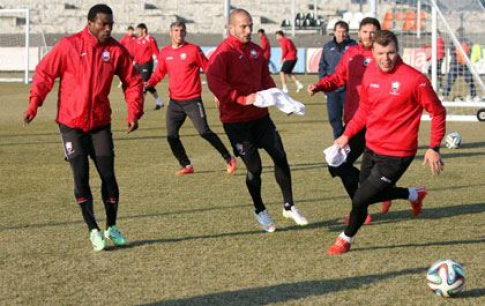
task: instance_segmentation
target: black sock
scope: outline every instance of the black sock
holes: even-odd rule
[[[106,214],[106,228],[116,225],[117,214],[118,208],[118,202],[116,201],[111,202],[109,201],[104,201],[105,208]]]
[[[293,207],[293,204],[291,203],[284,203],[284,209],[288,211],[292,209],[291,208]]]
[[[82,213],[83,217],[84,220],[88,227],[89,231],[93,230],[94,229],[99,229],[95,219],[92,200],[85,200],[87,201],[80,202],[78,203]]]

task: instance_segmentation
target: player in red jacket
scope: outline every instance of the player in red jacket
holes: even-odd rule
[[[260,47],[261,47],[263,51],[263,55],[267,62],[270,69],[270,73],[277,70],[276,66],[271,62],[271,45],[269,40],[266,34],[264,29],[259,29],[258,31],[258,35],[260,38]]]
[[[66,157],[70,164],[73,172],[75,189],[75,197],[90,232],[90,239],[95,251],[102,251],[105,246],[105,238],[109,239],[117,246],[126,245],[126,239],[118,230],[116,224],[119,196],[119,190],[114,171],[114,149],[111,128],[111,111],[108,96],[111,88],[114,75],[118,75],[123,83],[123,88],[128,109],[128,134],[138,128],[138,121],[143,113],[142,79],[134,69],[129,53],[111,36],[113,21],[112,11],[108,6],[100,4],[92,7],[88,14],[88,25],[83,31],[71,36],[65,37],[43,58],[36,68],[30,92],[29,106],[24,115],[24,122],[28,125],[35,117],[38,109],[43,103],[48,93],[52,90],[55,80],[59,78],[58,110],[56,120],[59,126]],[[101,191],[106,213],[106,231],[102,234],[94,217],[93,199],[89,182],[89,156],[93,160],[102,182]]]
[[[301,83],[292,72],[297,62],[297,49],[292,40],[285,37],[284,31],[276,31],[276,39],[280,44],[282,54],[280,62],[282,65],[280,73],[280,76],[282,84],[282,88],[283,92],[288,93],[288,89],[286,83],[286,77],[287,75],[295,82],[297,87],[296,92],[298,92],[305,87]]]
[[[154,64],[154,60],[158,55],[159,51],[157,43],[154,37],[153,37],[148,34],[148,30],[146,24],[141,23],[137,25],[138,35],[134,45],[134,64],[136,69],[140,74],[144,82],[149,80],[153,72]],[[146,89],[145,94],[146,91],[150,92],[156,101],[155,110],[160,110],[163,106],[163,102],[161,98],[158,94],[155,88],[151,87]]]
[[[124,35],[120,41],[120,42],[128,51],[131,56],[134,57],[134,47],[136,39],[137,38],[134,32],[134,28],[132,26],[128,26],[126,34]]]
[[[298,225],[304,225],[308,223],[293,203],[290,169],[281,138],[266,108],[259,108],[253,105],[256,99],[256,92],[267,89],[276,87],[274,82],[270,75],[266,61],[259,46],[251,42],[251,35],[253,24],[251,15],[243,9],[234,9],[230,16],[230,35],[218,47],[210,59],[207,75],[208,84],[210,89],[214,94],[219,102],[219,113],[225,131],[228,136],[236,155],[241,157],[247,168],[246,184],[253,201],[255,209],[255,217],[265,231],[273,232],[276,228],[263,202],[261,195],[261,175],[262,171],[261,158],[258,151],[261,147],[268,153],[274,162],[276,180],[282,190],[284,201],[283,215],[287,218],[292,218]]]
[[[234,174],[236,170],[236,162],[218,136],[210,130],[207,121],[207,117],[201,97],[202,90],[200,76],[200,69],[207,70],[207,60],[200,47],[189,43],[185,40],[186,34],[186,24],[183,22],[173,22],[170,27],[171,45],[162,48],[159,54],[157,66],[149,81],[145,83],[145,88],[149,88],[153,87],[164,78],[167,73],[169,76],[169,87],[170,99],[166,115],[167,139],[170,145],[172,152],[179,162],[182,167],[176,174],[180,176],[188,174],[194,173],[194,169],[186,153],[184,146],[180,140],[179,131],[188,116],[201,136],[211,144],[223,157],[227,165],[227,173]]]
[[[395,186],[415,157],[418,147],[418,133],[423,109],[431,115],[431,136],[429,147],[424,156],[424,165],[429,164],[433,175],[438,174],[444,169],[439,150],[445,131],[446,112],[426,76],[404,63],[399,56],[397,37],[390,31],[378,31],[373,38],[373,54],[375,61],[370,64],[363,77],[360,105],[356,113],[347,126],[342,136],[334,142],[342,148],[366,126],[366,146],[361,166],[359,186],[352,200],[352,209],[349,223],[328,250],[328,254],[335,255],[347,252],[355,235],[364,222],[369,205],[388,199],[406,199],[410,201],[413,215],[418,216],[422,208],[423,201],[427,193],[425,187],[413,188],[401,188]]]
[[[356,46],[350,46],[343,55],[333,74],[326,76],[315,84],[308,86],[308,93],[312,95],[319,91],[328,92],[334,91],[340,87],[345,86],[344,116],[343,121],[345,126],[350,121],[359,107],[360,97],[358,90],[363,80],[363,76],[369,64],[373,61],[372,48],[372,36],[375,31],[380,30],[380,24],[378,20],[370,17],[365,17],[360,23],[358,32],[359,44]],[[358,187],[360,170],[354,166],[355,161],[362,155],[365,147],[365,128],[359,134],[352,138],[349,144],[351,150],[345,163],[338,167],[333,167],[329,166],[328,169],[332,177],[340,177],[346,191],[351,199],[352,199]],[[383,202],[383,213],[387,213],[390,205],[389,201]],[[366,220],[366,225],[372,221],[370,214]],[[348,218],[343,221],[348,224]]]

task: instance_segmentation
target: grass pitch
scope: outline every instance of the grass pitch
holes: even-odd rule
[[[274,179],[271,160],[263,153],[263,197],[279,228],[272,234],[263,233],[253,219],[251,201],[245,186],[245,170],[241,160],[236,176],[227,176],[222,158],[198,135],[190,122],[186,122],[180,134],[197,173],[183,178],[173,176],[178,167],[166,141],[164,111],[153,111],[154,101],[148,96],[140,130],[130,135],[124,134],[126,110],[121,91],[114,86],[111,94],[116,152],[116,170],[121,192],[119,226],[131,242],[128,247],[95,254],[91,249],[87,231],[73,197],[73,184],[69,164],[64,162],[58,129],[54,122],[57,93],[52,92],[31,126],[22,129],[21,115],[27,105],[28,87],[20,84],[0,84],[0,163],[1,167],[0,194],[0,305],[208,305],[212,306],[251,305],[485,305],[485,181],[485,123],[448,123],[448,132],[459,130],[464,140],[462,148],[455,150],[442,149],[446,170],[440,177],[432,177],[428,168],[420,166],[429,137],[429,123],[422,124],[418,157],[400,182],[402,186],[426,185],[429,189],[424,211],[419,218],[411,218],[408,201],[396,201],[386,216],[380,216],[380,205],[372,206],[374,224],[362,227],[349,254],[334,257],[326,256],[326,249],[343,228],[337,221],[349,213],[350,203],[340,182],[329,178],[321,151],[332,143],[323,94],[309,99],[303,92],[291,96],[307,104],[307,116],[288,116],[271,109],[271,115],[281,133],[292,169],[295,202],[312,223],[305,227],[299,227],[281,217],[282,197]],[[466,289],[460,298],[445,300],[428,293],[424,274],[433,261],[450,258],[463,263],[467,274]],[[210,94],[204,87],[204,99],[212,129],[228,144]],[[96,213],[100,226],[104,221],[104,209],[100,199],[100,182],[93,167],[91,177]],[[307,84],[315,80],[315,76],[305,76],[302,81]],[[166,100],[166,82],[159,87]]]

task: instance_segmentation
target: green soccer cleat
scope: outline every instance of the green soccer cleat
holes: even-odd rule
[[[104,234],[105,238],[111,240],[115,246],[124,246],[127,244],[127,240],[126,239],[121,233],[115,225],[110,227],[104,232]]]
[[[104,238],[101,232],[97,229],[93,229],[90,233],[90,240],[92,244],[93,249],[95,252],[99,252],[105,249],[106,243]]]

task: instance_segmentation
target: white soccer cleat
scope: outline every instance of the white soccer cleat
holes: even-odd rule
[[[90,240],[92,244],[93,250],[96,252],[102,251],[106,247],[106,243],[102,233],[97,229],[93,229],[90,233]]]
[[[254,215],[256,219],[260,224],[262,226],[263,230],[270,233],[275,231],[276,229],[276,227],[270,216],[268,211],[266,210],[265,210],[257,214],[255,212]]]
[[[282,88],[282,92],[286,94],[289,92],[287,86],[283,86]]]
[[[298,82],[297,85],[296,93],[297,91],[297,93],[301,91],[299,90],[302,90],[304,87],[302,83]]]
[[[287,219],[291,218],[292,219],[299,225],[304,226],[308,224],[308,223],[307,219],[303,216],[297,207],[293,205],[291,208],[291,210],[287,210],[283,209],[283,217],[287,218]]]

